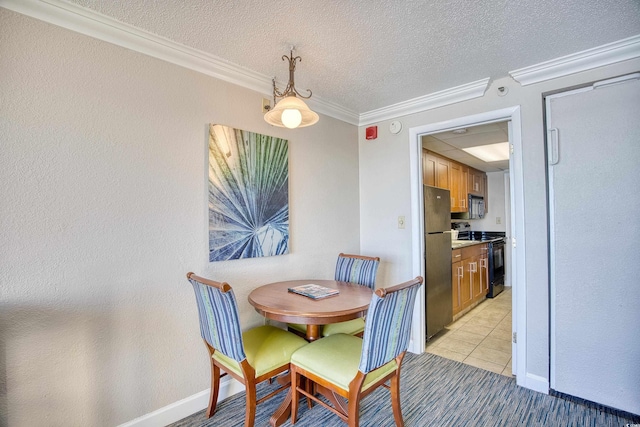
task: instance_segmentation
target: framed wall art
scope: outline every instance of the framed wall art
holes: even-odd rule
[[[281,255],[289,252],[288,158],[288,140],[211,123],[209,127],[208,192],[209,234],[209,258],[210,262],[237,259]]]

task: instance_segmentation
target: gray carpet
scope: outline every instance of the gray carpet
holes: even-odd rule
[[[415,355],[407,353],[403,365],[401,380],[401,399],[404,422],[407,427],[417,426],[595,426],[623,427],[627,424],[640,423],[640,417],[625,418],[574,402],[539,393],[517,386],[514,379],[430,354]],[[205,419],[204,410],[171,425],[175,427],[216,426],[242,426],[244,422],[244,392],[220,402],[213,418]],[[381,388],[364,399],[361,405],[360,426],[370,426],[394,426],[388,390]],[[301,403],[296,426],[341,426],[345,425],[337,416],[316,404],[311,410]],[[284,397],[283,393],[258,406],[255,427],[268,426],[269,418]],[[263,392],[272,386],[266,385],[258,390]],[[291,426],[289,420],[283,425]]]

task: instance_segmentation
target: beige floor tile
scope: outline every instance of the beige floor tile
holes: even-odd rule
[[[467,357],[462,363],[473,366],[500,374],[504,371],[504,365],[494,363],[480,359],[472,357]]]
[[[500,319],[496,320],[493,320],[489,318],[480,316],[473,317],[472,321],[474,325],[482,326],[487,327],[493,329],[498,326],[498,325],[501,321]]]
[[[489,333],[488,337],[510,341],[512,336],[512,330],[500,329],[497,328],[495,329]]]
[[[431,353],[448,359],[457,361],[462,362],[467,356],[467,355],[453,351],[443,348],[435,347],[437,348],[431,348],[427,349],[427,353]]]
[[[510,316],[511,312],[510,308],[504,308],[497,306],[490,306],[482,312],[485,315],[490,315],[501,316],[501,319],[508,315]]]
[[[479,345],[479,347],[482,347],[500,351],[504,353],[511,354],[512,348],[511,341],[507,340],[494,338],[490,337],[486,337]]]
[[[511,357],[510,353],[508,354],[501,351],[479,346],[468,355],[471,357],[480,359],[494,363],[505,367]]]
[[[446,326],[446,329],[451,330],[455,330],[466,324],[469,320],[470,319],[466,317],[468,316],[463,316],[463,317],[456,321]]]
[[[487,326],[475,324],[467,324],[462,327],[459,330],[476,334],[481,335],[486,337],[487,336],[493,331],[493,328]]]
[[[440,342],[436,348],[440,349],[440,348],[449,350],[468,355],[476,348],[476,345],[452,338],[445,338]]]
[[[476,319],[486,319],[495,322],[496,325],[501,322],[507,318],[507,313],[505,312],[497,311],[493,311],[489,309],[484,311],[473,318]]]
[[[501,374],[510,377],[515,378],[515,377],[512,372],[512,361],[511,358],[509,362]]]
[[[450,336],[455,339],[457,339],[472,344],[477,345],[485,339],[485,336],[469,332],[462,329],[455,330],[457,331],[452,332]]]
[[[512,326],[511,317],[507,317],[509,318],[506,318],[497,325],[496,328],[498,329],[511,331],[512,330]]]

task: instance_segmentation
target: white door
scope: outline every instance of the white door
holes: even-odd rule
[[[551,388],[556,391],[640,415],[640,123],[640,73],[630,76],[596,83],[592,86],[548,96],[546,100],[548,155],[550,227],[551,315]]]

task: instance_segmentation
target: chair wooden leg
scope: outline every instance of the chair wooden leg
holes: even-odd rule
[[[291,409],[291,424],[295,424],[297,420],[298,408],[299,399],[299,395],[297,387],[299,386],[300,382],[300,376],[297,371],[292,364],[290,369],[291,379],[291,386],[290,384],[292,394]]]
[[[390,392],[394,417],[395,422],[397,427],[404,427],[400,403],[400,380],[399,375],[395,375],[395,376],[391,378],[390,385]]]
[[[211,383],[210,396],[208,408],[206,413],[206,417],[209,418],[215,413],[218,397],[219,391],[220,375],[220,371],[219,367],[214,364],[213,358],[210,358],[211,362]]]
[[[245,385],[246,391],[246,397],[245,420],[245,427],[253,427],[255,422],[256,408],[257,403],[256,402],[257,398],[256,389],[256,384],[252,381],[247,381]]]
[[[349,385],[348,410],[348,420],[347,422],[349,427],[359,427],[359,417],[360,401],[361,397],[360,394],[361,390],[365,377],[367,376],[360,371],[358,371],[355,378],[351,382]]]

